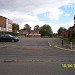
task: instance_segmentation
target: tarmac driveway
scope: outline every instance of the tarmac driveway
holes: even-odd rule
[[[0,42],[0,75],[75,75],[75,52],[73,51],[64,50],[59,48],[54,47],[54,45],[52,45],[50,46],[49,42],[51,42],[55,44],[57,43],[55,42],[61,42],[61,39],[53,38],[20,38],[20,41],[18,42]]]

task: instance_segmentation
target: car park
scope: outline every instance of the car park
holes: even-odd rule
[[[1,34],[0,37],[0,42],[15,42],[19,41],[18,37],[13,36],[9,34]]]

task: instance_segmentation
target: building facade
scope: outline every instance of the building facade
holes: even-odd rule
[[[74,16],[74,39],[75,37],[75,14]]]
[[[41,34],[39,34],[39,30],[28,30],[30,31],[21,29],[20,31],[19,29],[19,33],[20,33],[28,37],[33,38],[41,38]]]
[[[61,36],[64,38],[70,38],[75,39],[75,15],[74,17],[74,24],[71,28],[70,26],[69,29],[63,32],[62,32]]]
[[[39,34],[39,30],[31,30],[29,36],[29,37],[36,38],[40,38],[41,36],[41,34]]]
[[[69,37],[71,38],[75,38],[75,15],[74,17],[74,26],[70,27],[69,30]]]
[[[69,31],[67,30],[61,33],[61,34],[63,38],[68,38]]]
[[[12,20],[9,19],[5,17],[1,16],[0,17],[0,31],[5,32],[12,32]]]

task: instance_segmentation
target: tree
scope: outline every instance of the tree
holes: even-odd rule
[[[26,30],[27,30],[28,34],[26,34],[26,35],[28,38],[30,33],[31,27],[27,24],[25,24],[23,29]]]
[[[13,23],[12,26],[12,30],[13,32],[17,32],[18,29],[19,31],[19,25],[15,23]]]
[[[25,24],[23,29],[26,30],[31,30],[31,27],[27,24]]]
[[[66,28],[62,27],[61,26],[58,30],[58,35],[61,36],[61,33],[67,30]]]
[[[74,30],[74,26],[68,28],[69,33],[68,34],[69,38],[73,39],[75,37]]]
[[[44,25],[40,28],[40,32],[41,36],[45,36],[52,37],[52,30],[50,26],[46,24]]]
[[[34,26],[34,30],[39,30],[40,29],[39,25],[35,25],[37,26]]]

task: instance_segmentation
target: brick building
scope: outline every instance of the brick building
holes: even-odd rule
[[[63,38],[68,38],[69,31],[67,30],[61,33],[61,34]]]
[[[71,38],[75,38],[75,15],[74,17],[74,25],[73,26],[69,28],[69,37]]]
[[[0,31],[5,32],[12,32],[12,20],[9,19],[5,17],[1,16],[0,17]]]
[[[30,37],[35,38],[33,37],[37,38],[40,38],[41,36],[41,34],[39,34],[39,30],[31,30],[29,36]]]
[[[75,15],[74,18],[74,24],[71,28],[70,26],[68,30],[63,32],[62,35],[63,38],[75,38]]]
[[[40,38],[41,36],[41,34],[39,34],[39,30],[28,30],[30,31],[21,29],[20,31],[19,29],[19,33],[20,33],[26,36],[33,38]]]

